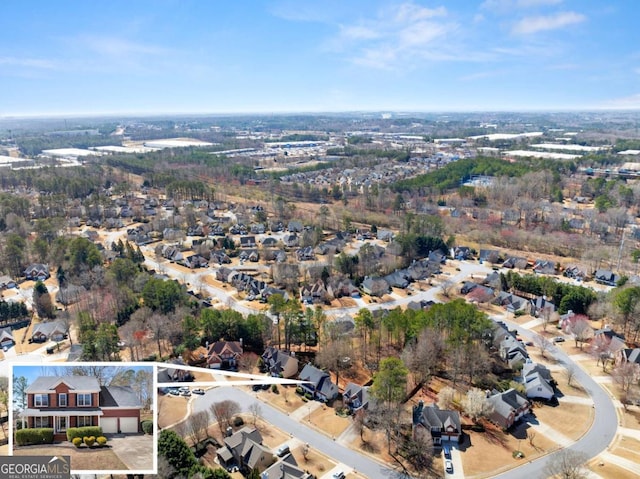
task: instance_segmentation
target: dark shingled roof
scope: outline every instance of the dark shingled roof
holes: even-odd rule
[[[101,407],[121,407],[138,408],[142,407],[135,393],[131,387],[125,386],[110,386],[108,387],[102,386],[100,390],[99,403]]]

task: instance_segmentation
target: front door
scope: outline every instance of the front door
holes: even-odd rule
[[[57,433],[61,433],[66,432],[67,424],[67,417],[65,416],[60,416],[56,418],[56,431]]]

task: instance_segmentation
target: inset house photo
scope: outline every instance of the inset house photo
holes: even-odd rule
[[[153,389],[155,370],[154,366],[137,363],[98,364],[76,363],[70,366],[14,366],[12,380],[13,428],[13,443],[12,450],[14,455],[54,455],[71,456],[71,471],[153,473],[155,466],[155,422]]]

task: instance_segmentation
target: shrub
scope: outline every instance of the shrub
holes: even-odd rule
[[[101,446],[102,446],[106,445],[107,441],[108,441],[106,437],[102,436],[98,436],[100,437],[97,437],[96,442]]]
[[[15,441],[18,446],[41,444],[53,444],[53,428],[29,428],[27,429],[15,430]]]
[[[244,425],[244,421],[242,417],[238,416],[237,416],[233,419],[233,423],[234,427],[239,427],[243,425]]]
[[[275,384],[274,383],[271,387],[271,390],[272,392],[277,394],[279,392],[278,389],[277,385]]]
[[[67,437],[67,440],[72,441],[76,436],[81,438],[93,436],[96,437],[103,435],[102,428],[98,426],[85,426],[87,427],[82,427],[68,428],[66,433]]]
[[[95,440],[95,438],[94,436],[90,436],[88,437],[84,437],[83,440],[86,445],[90,447],[94,444]]]
[[[72,442],[75,447],[79,448],[82,446],[83,442],[82,438],[78,437],[74,437],[76,438],[73,438]]]
[[[304,395],[305,398],[309,400],[313,399],[313,397],[311,393],[307,392]]]
[[[304,391],[303,391],[302,387],[298,386],[296,388],[296,393],[299,394],[303,394]]]
[[[142,422],[141,420],[141,425],[142,431],[146,434],[153,434],[154,426],[153,421],[151,420],[143,420]]]

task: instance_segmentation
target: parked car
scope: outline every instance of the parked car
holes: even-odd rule
[[[278,457],[282,457],[289,453],[290,451],[290,447],[286,444],[282,446],[277,450],[276,454]]]
[[[191,391],[187,390],[185,391],[181,391],[180,394],[181,396],[186,397],[190,397],[191,395]]]
[[[193,394],[202,395],[206,394],[204,393],[206,392],[202,389],[198,388],[192,391]]]
[[[451,452],[450,447],[448,444],[444,444],[443,447],[443,451],[445,459],[451,459]]]
[[[180,395],[180,391],[176,388],[170,388],[168,392],[170,395],[174,396],[178,396]]]
[[[345,477],[345,476],[344,472],[340,471],[339,471],[335,473],[331,476],[335,479],[344,479]]]
[[[452,461],[448,460],[446,460],[445,463],[445,469],[447,473],[452,474],[453,472],[453,466]]]
[[[565,342],[565,338],[561,336],[557,336],[553,338],[553,342],[557,343],[561,342]]]

